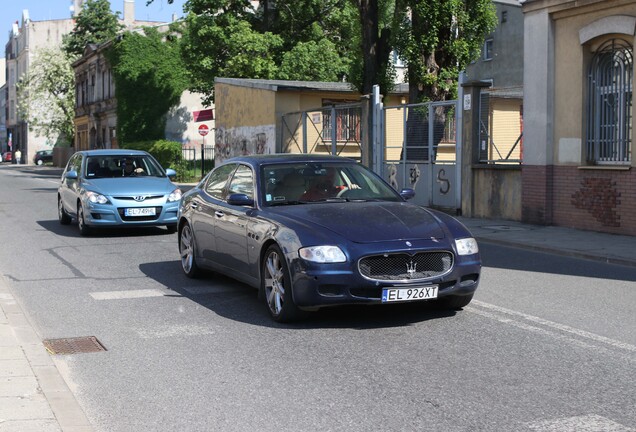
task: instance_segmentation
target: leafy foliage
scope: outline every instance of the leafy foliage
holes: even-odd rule
[[[34,130],[39,136],[45,136],[52,141],[58,141],[71,140],[74,135],[74,95],[75,79],[71,64],[65,53],[58,48],[45,48],[36,52],[27,74],[17,85],[18,97],[18,111],[21,117],[27,121],[30,129]]]
[[[180,57],[178,41],[173,36],[159,33],[156,29],[145,28],[145,34],[128,32],[118,39],[109,50],[107,56],[112,68],[116,87],[118,128],[118,134],[121,142],[162,139],[165,133],[166,115],[170,109],[180,101],[181,94],[187,88],[187,76]]]
[[[428,100],[444,100],[455,95],[457,79],[459,74],[480,51],[485,35],[491,32],[496,26],[496,12],[491,0],[405,0],[405,8],[398,11],[400,31],[395,33],[395,47],[408,66],[408,80],[410,84],[410,102],[417,102]]]
[[[329,81],[345,78],[362,93],[369,93],[376,83],[385,95],[395,81],[395,72],[390,61],[390,53],[395,50],[407,65],[410,88],[410,102],[441,100],[454,96],[458,75],[480,50],[485,35],[491,32],[496,24],[495,8],[490,0],[261,0],[255,10],[249,0],[187,0],[183,9],[188,13],[184,26],[183,50],[184,60],[194,83],[191,89],[206,95],[205,102],[213,102],[214,77],[270,78]]]
[[[71,33],[63,36],[63,50],[71,57],[80,57],[88,44],[98,44],[106,42],[114,38],[124,27],[118,23],[119,13],[112,13],[110,7],[110,2],[107,0],[86,0],[81,10],[76,18],[75,27]]]
[[[290,51],[284,53],[280,69],[278,75],[279,79],[292,80],[321,81],[340,81],[346,74],[347,70],[344,62],[338,54],[334,43],[326,39],[322,39],[317,42],[313,41],[305,42],[300,42]]]

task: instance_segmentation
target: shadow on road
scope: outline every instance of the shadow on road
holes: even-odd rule
[[[504,246],[482,241],[479,245],[483,266],[511,270],[545,273],[615,280],[636,281],[636,272],[633,267],[608,264],[600,262],[529,250]]]
[[[170,262],[148,263],[140,265],[140,270],[147,276],[155,280],[174,292],[177,297],[185,297],[214,312],[229,319],[260,326],[297,329],[336,328],[351,328],[363,330],[367,329],[401,327],[429,320],[456,316],[456,311],[439,311],[432,302],[415,303],[396,305],[356,306],[345,306],[329,308],[310,313],[301,321],[289,324],[278,324],[269,317],[265,301],[259,298],[255,289],[225,276],[214,273],[207,273],[198,279],[189,279],[183,274],[179,260]]]
[[[104,228],[96,229],[92,232],[90,237],[99,238],[141,237],[145,236],[162,235],[174,235],[162,227],[132,227],[130,228]],[[57,235],[65,237],[81,237],[75,220],[69,225],[61,225],[58,220],[36,221],[41,227]],[[176,237],[175,242],[176,245]]]

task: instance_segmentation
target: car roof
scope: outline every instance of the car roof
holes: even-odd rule
[[[77,152],[87,155],[85,156],[134,156],[147,155],[148,153],[144,151],[139,150],[127,149],[97,149],[95,150],[85,150]]]
[[[234,157],[225,161],[224,164],[229,163],[245,163],[255,167],[263,165],[289,163],[323,163],[327,162],[346,163],[356,164],[358,162],[353,159],[337,156],[318,154],[299,154],[281,153],[279,154],[255,155]]]

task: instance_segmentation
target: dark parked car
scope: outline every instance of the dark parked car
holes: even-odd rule
[[[457,309],[469,304],[479,283],[481,262],[476,241],[461,223],[450,215],[405,202],[415,194],[411,188],[398,193],[376,174],[353,160],[331,156],[285,154],[238,157],[227,161],[213,170],[194,188],[182,195],[178,218],[178,242],[183,272],[190,277],[196,277],[201,269],[210,269],[230,276],[259,289],[274,320],[283,322],[299,318],[304,312],[330,306],[350,304],[381,304],[417,301],[433,301],[445,308]]]
[[[177,174],[173,169],[164,170],[153,156],[146,152],[131,150],[92,150],[76,152],[70,159],[62,175],[58,193],[58,216],[61,224],[69,224],[74,217],[77,221],[81,235],[88,235],[94,228],[107,227],[119,227],[166,226],[170,232],[176,231],[177,215],[181,191],[169,178]]]
[[[48,162],[52,162],[53,160],[53,150],[41,150],[36,152],[33,159],[34,164],[39,165],[41,165]]]

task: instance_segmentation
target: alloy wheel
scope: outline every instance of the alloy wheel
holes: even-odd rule
[[[199,270],[195,257],[194,236],[191,227],[186,223],[181,230],[179,237],[179,250],[180,252],[182,269],[186,275],[191,278],[195,278],[198,274]]]
[[[280,315],[283,309],[285,298],[284,273],[283,268],[279,254],[275,251],[270,251],[266,258],[265,265],[264,284],[266,300],[272,314],[276,316]]]

